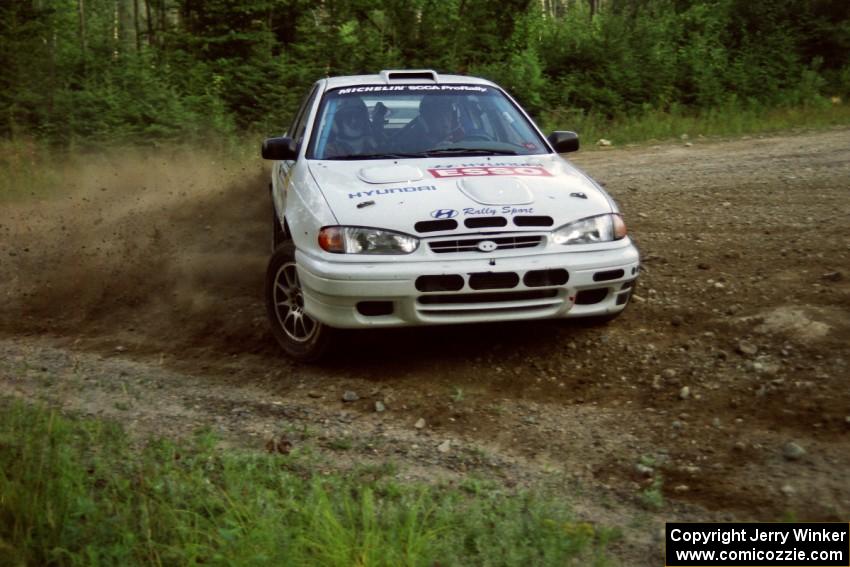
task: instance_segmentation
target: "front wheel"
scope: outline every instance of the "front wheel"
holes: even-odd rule
[[[311,317],[304,310],[304,302],[303,293],[295,262],[295,249],[293,241],[285,241],[275,250],[269,262],[266,274],[265,295],[267,311],[274,337],[286,353],[293,358],[302,361],[314,361],[319,359],[326,351],[330,345],[334,330]]]

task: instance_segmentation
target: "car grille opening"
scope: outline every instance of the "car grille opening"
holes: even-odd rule
[[[560,286],[566,284],[569,278],[568,270],[562,269],[550,269],[548,270],[536,270],[527,272],[523,278],[523,283],[528,287]]]
[[[414,228],[416,231],[421,233],[430,232],[452,230],[456,229],[458,226],[457,221],[450,219],[441,219],[443,220],[422,221],[415,223]]]
[[[516,226],[538,226],[545,227],[552,226],[554,222],[553,218],[549,216],[517,216],[512,219]]]
[[[507,302],[553,298],[558,294],[557,290],[552,289],[548,290],[537,290],[489,293],[474,293],[443,295],[434,295],[422,296],[418,298],[418,302],[423,305],[447,305],[493,303]]]
[[[540,245],[544,239],[544,235],[520,235],[516,236],[487,238],[483,237],[448,240],[438,240],[429,242],[429,246],[433,253],[481,252],[478,248],[478,243],[488,240],[494,242],[497,250],[525,248],[532,248]]]
[[[389,301],[363,301],[357,303],[356,306],[358,313],[365,316],[379,316],[392,314],[394,310],[393,302]]]
[[[415,284],[417,290],[423,292],[453,291],[457,291],[463,288],[464,284],[463,276],[458,275],[426,275],[417,278]]]
[[[464,225],[468,228],[500,227],[508,226],[507,219],[503,217],[476,217],[474,218],[469,218],[464,220]]]
[[[598,289],[583,290],[577,293],[575,301],[576,305],[590,305],[598,303],[604,300],[607,296],[609,292],[608,288],[596,288]]]
[[[500,273],[494,272],[486,272],[484,273],[471,273],[469,279],[469,288],[476,290],[501,289],[508,289],[516,287],[519,283],[519,278],[518,274],[511,272],[504,272]]]
[[[625,273],[623,269],[618,269],[614,270],[610,270],[601,272],[597,272],[593,275],[593,279],[595,282],[608,281],[618,279],[624,276]]]

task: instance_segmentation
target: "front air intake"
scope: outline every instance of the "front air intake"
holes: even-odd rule
[[[459,275],[424,275],[417,278],[415,284],[417,290],[423,292],[452,291],[457,291],[463,288],[464,284],[464,279]]]
[[[518,274],[511,272],[503,272],[499,273],[493,272],[484,272],[480,273],[471,273],[469,279],[469,288],[476,290],[503,289],[508,289],[516,287],[520,281]]]
[[[445,219],[443,220],[422,221],[415,223],[414,228],[416,231],[421,233],[428,232],[454,230],[458,226],[457,221],[449,219]]]
[[[507,219],[503,217],[477,217],[465,219],[464,225],[468,228],[503,227],[507,225]]]

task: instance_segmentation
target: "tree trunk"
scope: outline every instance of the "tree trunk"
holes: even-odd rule
[[[133,0],[133,18],[135,37],[136,52],[138,53],[141,52],[141,39],[139,17],[139,7],[138,0]]]
[[[134,14],[134,0],[115,0],[116,4],[118,40],[119,44],[119,51],[123,53],[129,53],[131,46],[134,42],[133,37],[135,29],[133,24]]]
[[[159,32],[165,32],[167,29],[166,11],[165,0],[158,0],[159,24]]]
[[[79,34],[81,54],[83,65],[83,70],[85,74],[87,55],[87,43],[86,28],[85,5],[85,0],[78,0],[79,26]]]

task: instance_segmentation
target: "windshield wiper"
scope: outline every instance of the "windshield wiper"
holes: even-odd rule
[[[428,156],[453,155],[457,154],[474,155],[517,155],[516,151],[504,149],[464,148],[455,147],[451,148],[441,148],[430,150],[424,153]]]
[[[373,153],[371,154],[349,154],[329,157],[324,159],[333,160],[356,160],[379,159],[413,158],[418,158],[427,157],[425,153]]]

